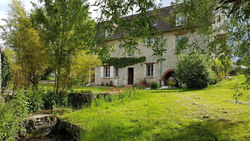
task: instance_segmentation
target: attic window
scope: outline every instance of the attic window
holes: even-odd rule
[[[179,13],[177,14],[176,15],[176,26],[181,26],[184,22],[184,14],[183,13]]]
[[[110,35],[109,31],[106,29],[105,32],[105,38],[108,38]]]
[[[155,38],[153,37],[149,38],[147,40],[147,45],[149,46],[153,46],[155,42]]]

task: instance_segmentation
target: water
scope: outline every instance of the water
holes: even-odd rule
[[[29,137],[19,140],[22,141],[75,141],[73,136],[68,132],[64,129],[60,129],[59,131],[58,129],[53,131],[49,134],[50,135],[39,137]]]

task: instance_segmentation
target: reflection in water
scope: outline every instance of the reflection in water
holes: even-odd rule
[[[56,130],[52,131],[49,135],[42,137],[33,137],[25,138],[19,141],[75,141],[73,136],[68,132],[64,129],[59,129],[61,130]]]

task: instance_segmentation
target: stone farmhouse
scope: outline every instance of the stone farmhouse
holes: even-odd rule
[[[185,18],[183,14],[177,14],[176,17],[175,26],[174,26],[164,21],[157,21],[152,25],[157,27],[157,29],[161,31],[161,37],[166,40],[165,49],[166,47],[166,52],[163,56],[166,60],[161,63],[157,63],[157,57],[153,55],[154,51],[150,48],[148,48],[144,42],[140,42],[138,46],[139,50],[134,52],[127,52],[123,49],[119,47],[120,41],[115,39],[111,40],[106,39],[106,43],[112,46],[115,51],[110,54],[110,56],[118,58],[123,57],[140,57],[145,56],[146,58],[145,62],[143,62],[129,66],[123,67],[124,68],[119,68],[112,66],[105,65],[95,69],[95,74],[91,77],[90,83],[94,85],[104,85],[112,81],[113,85],[118,86],[132,85],[139,84],[143,82],[149,83],[152,82],[159,82],[163,85],[167,85],[166,80],[173,76],[175,66],[177,62],[176,49],[179,45],[179,41],[185,36],[188,36],[190,42],[193,40],[198,40],[202,41],[203,39],[201,36],[195,33],[192,33],[183,29],[177,28],[183,21],[184,23]],[[170,15],[170,11],[174,9],[170,6],[159,9],[161,14],[166,15]],[[105,36],[109,34],[105,33]],[[149,39],[153,41],[155,39]]]

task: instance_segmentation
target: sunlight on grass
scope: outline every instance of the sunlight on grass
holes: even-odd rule
[[[81,140],[93,140],[97,141],[100,140],[104,141],[113,140],[170,140],[177,141],[181,140],[190,141],[203,140],[201,141],[224,140],[229,141],[233,140],[246,141],[250,138],[250,105],[235,104],[233,100],[233,93],[232,88],[234,84],[242,82],[244,78],[240,77],[229,80],[224,80],[216,85],[202,90],[150,90],[146,91],[142,90],[135,90],[133,97],[124,97],[123,99],[115,98],[110,102],[105,102],[103,99],[94,104],[89,108],[85,108],[62,116],[61,118],[70,122],[83,128],[85,132],[81,134]],[[243,101],[250,102],[249,95],[245,94],[241,99]],[[249,94],[249,90],[245,92]]]

